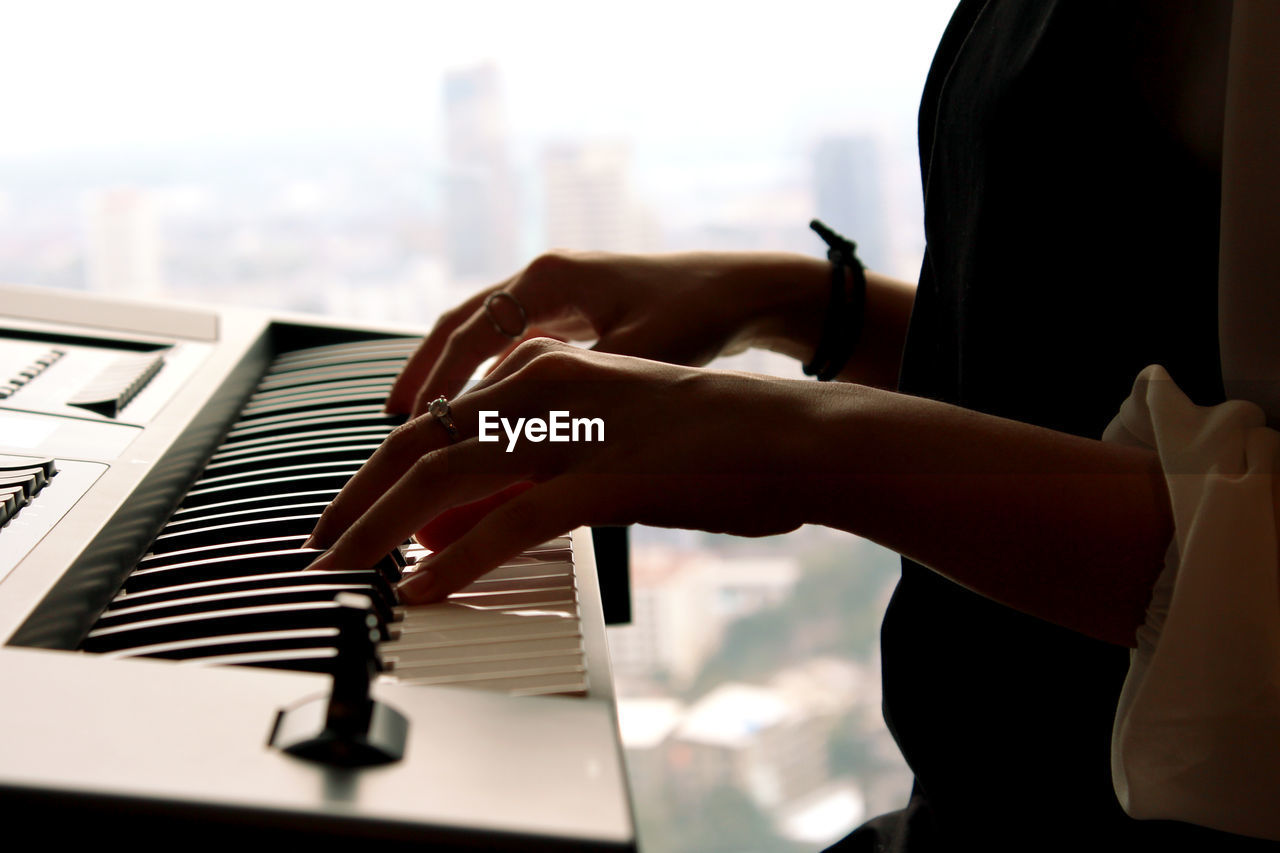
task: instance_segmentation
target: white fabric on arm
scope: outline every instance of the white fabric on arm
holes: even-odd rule
[[[1232,401],[1210,408],[1194,406],[1159,365],[1141,372],[1131,394],[1103,436],[1105,440],[1151,447],[1159,454],[1170,495],[1176,531],[1142,628],[1119,703],[1112,739],[1112,777],[1122,806],[1133,817],[1176,819],[1246,835],[1280,839],[1280,600],[1280,566],[1272,482],[1280,467],[1280,433],[1266,427],[1263,410],[1252,402]]]

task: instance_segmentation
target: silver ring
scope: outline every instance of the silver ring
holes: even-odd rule
[[[484,302],[484,310],[490,322],[498,333],[511,340],[519,340],[528,329],[528,316],[524,307],[516,297],[509,292],[500,290],[489,295]],[[494,314],[491,306],[500,297],[504,297],[518,311],[520,319],[520,326],[518,330],[511,332],[504,328]]]
[[[456,424],[452,416],[450,405],[445,397],[441,396],[432,401],[429,405],[428,411],[444,428],[447,432],[451,442],[456,442],[459,434]]]

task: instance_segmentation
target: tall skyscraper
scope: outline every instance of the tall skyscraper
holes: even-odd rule
[[[498,69],[489,63],[448,72],[443,83],[448,166],[446,176],[446,249],[451,277],[456,281],[493,280],[514,273],[517,257],[516,189],[509,158]]]
[[[630,152],[625,144],[607,142],[563,143],[549,146],[544,152],[542,159],[545,197],[546,243],[547,247],[605,251],[641,251],[651,249],[641,213],[630,197],[629,188]]]
[[[865,265],[882,270],[890,258],[892,247],[889,242],[890,226],[886,209],[883,168],[876,141],[872,136],[833,136],[821,139],[815,146],[812,165],[812,177],[817,216],[828,225],[857,243],[859,257]]]
[[[163,292],[161,270],[161,245],[154,197],[145,190],[133,188],[114,188],[88,195],[85,212],[87,239],[87,285],[90,290],[121,295],[155,297]]]

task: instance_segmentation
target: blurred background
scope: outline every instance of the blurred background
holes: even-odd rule
[[[914,280],[923,248],[915,121],[924,76],[954,0],[734,3],[703,0],[463,2],[389,0],[282,2],[0,2],[0,281],[152,298],[227,303],[423,325],[477,288],[505,278],[545,248],[645,251],[765,249],[824,254],[806,222],[816,215],[853,238],[869,267]],[[610,632],[623,737],[645,851],[804,851],[820,849],[865,818],[903,804],[911,779],[881,721],[877,640],[880,617],[897,574],[897,557],[847,534],[808,527],[785,537],[745,540],[684,531],[638,529],[632,534],[634,624]],[[730,360],[738,368],[799,377],[798,365],[750,352]]]

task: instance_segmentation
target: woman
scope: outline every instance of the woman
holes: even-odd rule
[[[865,536],[904,555],[903,575],[882,628],[886,718],[917,778],[909,807],[874,821],[844,842],[852,850],[1147,848],[1171,840],[1249,846],[1252,841],[1179,823],[1130,820],[1118,803],[1108,768],[1112,725],[1132,646],[1175,530],[1160,459],[1150,448],[1099,441],[1142,367],[1157,362],[1199,404],[1224,401],[1217,321],[1219,222],[1248,222],[1229,250],[1244,259],[1271,225],[1239,214],[1244,194],[1222,194],[1223,159],[1262,163],[1261,149],[1222,152],[1229,55],[1278,34],[1274,26],[1231,29],[1231,4],[1109,3],[965,0],[944,35],[921,102],[920,141],[928,246],[918,287],[867,273],[864,320],[837,324],[860,343],[834,383],[814,384],[701,369],[713,357],[748,346],[764,346],[808,361],[826,333],[828,264],[783,255],[548,256],[444,316],[395,384],[387,408],[412,414],[320,519],[313,543],[331,548],[316,565],[366,565],[446,510],[473,502],[474,526],[439,551],[402,592],[409,601],[437,600],[522,548],[581,524],[644,523],[762,536],[817,522]],[[478,413],[545,418],[552,409],[605,422],[603,443],[480,442]],[[592,352],[540,338],[518,345],[479,386],[430,414],[431,400],[456,394],[481,360],[504,351],[527,324],[566,339],[598,339]],[[1250,115],[1265,96],[1251,90],[1233,108]]]

